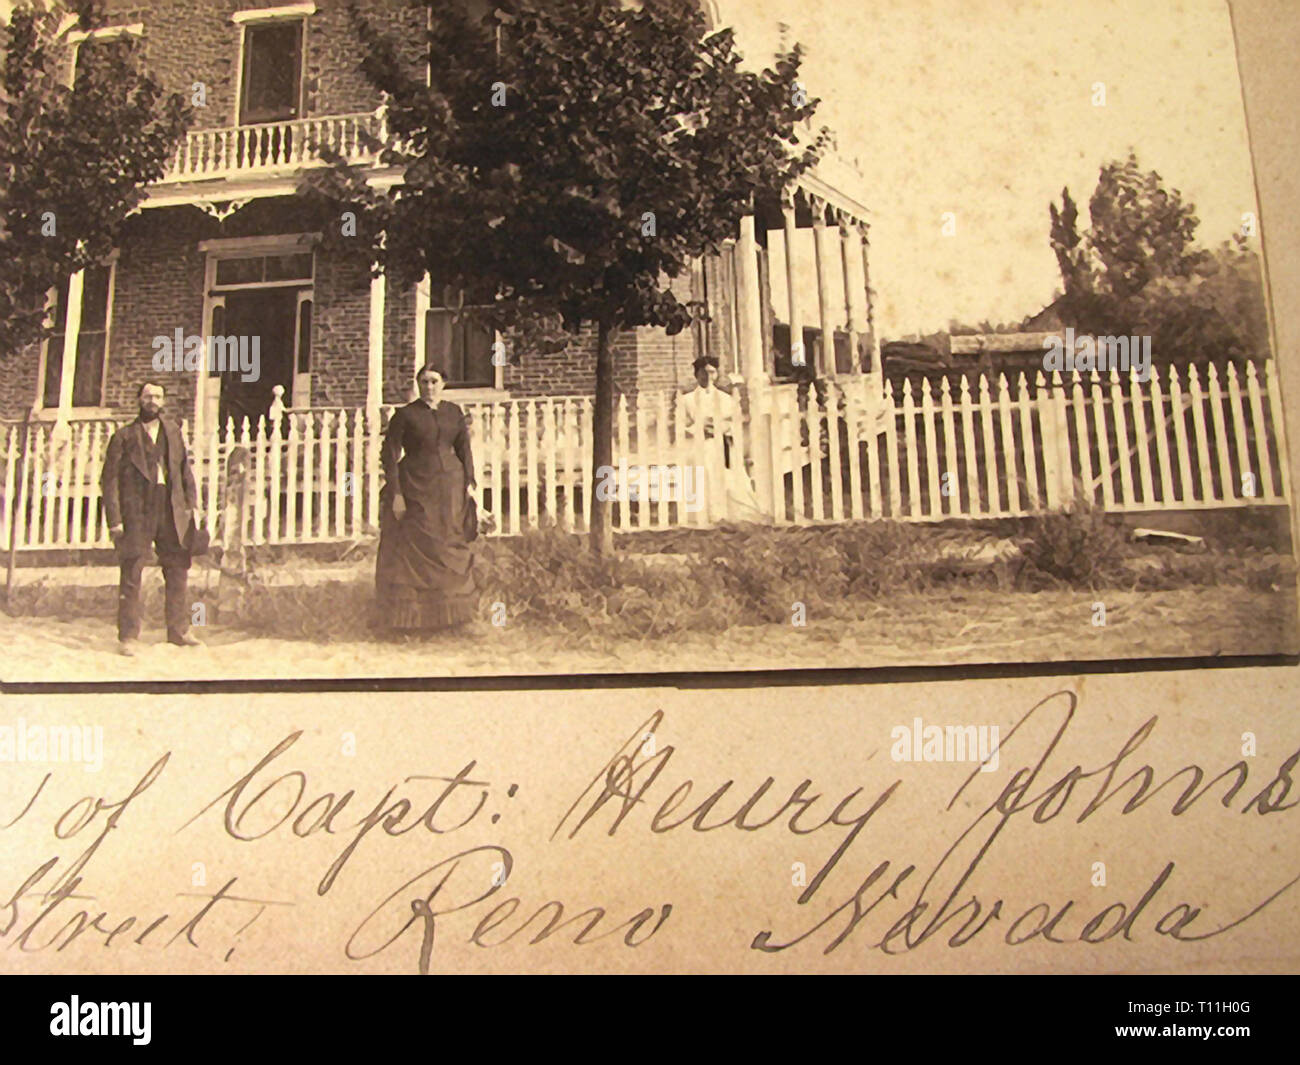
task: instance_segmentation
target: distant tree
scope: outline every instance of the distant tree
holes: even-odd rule
[[[377,32],[352,8],[366,50],[361,69],[387,97],[391,135],[384,159],[403,170],[403,180],[388,192],[375,191],[356,171],[340,165],[314,184],[334,210],[351,205],[368,260],[406,284],[428,275],[433,284],[471,292],[492,324],[514,330],[558,319],[569,332],[594,325],[597,342],[593,458],[596,469],[612,464],[613,341],[621,329],[654,324],[679,333],[693,313],[668,287],[699,256],[719,250],[758,197],[778,192],[816,161],[827,135],[809,136],[802,125],[817,108],[799,84],[800,52],[797,44],[760,73],[743,70],[730,28],[711,33],[698,3],[683,0],[499,0],[484,18],[472,18],[458,3],[428,3],[427,69],[402,60],[400,44]],[[591,546],[602,553],[613,546],[606,499],[591,499]]]
[[[0,360],[47,334],[47,293],[73,273],[102,259],[115,246],[122,221],[143,201],[146,185],[160,177],[188,123],[189,111],[182,97],[167,94],[141,66],[128,40],[83,44],[74,87],[67,84],[70,60],[66,32],[75,27],[91,29],[101,21],[92,3],[40,6],[26,1],[13,9],[7,26],[0,27],[0,267]]]
[[[1089,202],[1090,226],[1086,232],[1079,232],[1077,207],[1066,188],[1060,206],[1049,204],[1050,238],[1065,288],[1056,308],[1062,321],[1081,333],[1097,335],[1151,335],[1154,360],[1163,363],[1267,357],[1267,329],[1258,259],[1240,236],[1212,253],[1196,245],[1197,215],[1178,190],[1167,188],[1157,171],[1142,172],[1132,153],[1125,162],[1111,162],[1101,168],[1098,185]]]

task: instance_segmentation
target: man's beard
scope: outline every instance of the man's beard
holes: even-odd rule
[[[147,410],[142,408],[139,413],[140,420],[146,422],[156,420],[160,415],[161,411],[157,410]]]

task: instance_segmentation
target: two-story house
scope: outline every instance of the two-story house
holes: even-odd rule
[[[530,473],[523,457],[548,418],[559,418],[554,439],[576,456],[583,400],[594,391],[595,337],[589,332],[559,351],[492,358],[495,338],[456,315],[454,294],[405,288],[328,253],[320,244],[297,191],[304,169],[323,166],[322,144],[364,168],[377,185],[402,179],[379,166],[368,134],[383,134],[383,103],[360,69],[362,48],[343,0],[106,0],[104,26],[67,35],[69,74],[97,46],[126,42],[167,89],[189,97],[196,116],[161,180],[123,228],[120,246],[107,261],[67,279],[53,301],[57,331],[26,358],[14,360],[0,387],[0,415],[11,423],[34,406],[50,432],[35,452],[68,498],[67,515],[40,514],[26,503],[24,544],[104,541],[95,530],[95,436],[54,454],[70,423],[91,435],[91,422],[120,420],[134,413],[139,382],[163,377],[170,411],[185,420],[201,461],[218,465],[231,421],[238,430],[247,417],[256,437],[260,417],[286,408],[314,434],[348,419],[353,430],[412,397],[414,370],[428,360],[439,365],[477,430],[500,431],[491,463],[509,472],[521,492],[568,475],[573,515],[581,514],[580,476],[561,458],[559,474]],[[708,309],[694,329],[669,337],[661,328],[639,328],[620,335],[615,346],[616,388],[626,401],[692,385],[691,362],[702,352],[717,355],[725,375],[751,391],[777,386],[810,366],[822,376],[861,377],[880,368],[871,314],[866,211],[854,168],[833,155],[770,203],[761,203],[722,250],[675,281],[680,296]],[[161,338],[177,348],[189,338],[257,338],[259,370],[255,375],[232,358],[200,370],[177,366],[160,374],[155,364]],[[266,457],[267,476],[314,477],[306,491],[301,482],[266,486],[270,518],[261,535],[284,538],[279,511],[310,507],[321,473],[303,470],[304,455]],[[418,57],[426,13],[399,0],[358,0],[371,21],[411,43]],[[519,456],[507,459],[508,425],[493,412],[536,421],[537,434],[523,433]],[[575,408],[518,413],[520,399],[575,396]],[[364,509],[373,516],[375,463],[363,456],[353,464],[371,487]],[[200,469],[201,480],[216,486],[216,474]]]
[[[4,383],[4,414],[9,417],[34,403],[48,416],[85,417],[130,411],[139,379],[154,373],[155,337],[259,336],[261,373],[252,381],[236,371],[176,375],[172,409],[205,424],[267,413],[277,385],[288,408],[357,408],[407,399],[414,366],[428,356],[442,363],[451,388],[472,399],[589,393],[594,379],[593,342],[585,336],[557,354],[526,354],[515,364],[493,365],[491,337],[459,321],[427,284],[403,292],[315,249],[294,194],[302,169],[322,165],[316,145],[327,144],[355,163],[374,161],[362,132],[379,133],[383,104],[357,67],[361,51],[342,0],[278,4],[240,0],[109,0],[108,25],[92,34],[69,34],[70,64],[102,40],[129,38],[164,86],[195,101],[195,123],[139,213],[127,222],[117,256],[63,285],[54,309],[59,330]],[[618,387],[625,392],[686,385],[698,350],[716,352],[732,376],[778,378],[789,371],[791,334],[804,336],[810,359],[825,372],[856,372],[871,355],[865,209],[855,195],[853,171],[829,159],[782,203],[765,204],[720,257],[699,265],[681,289],[710,308],[709,323],[676,338],[650,327],[621,337],[616,356]],[[423,29],[423,11],[391,0],[370,0],[362,5],[372,21],[416,41]],[[821,336],[835,336],[831,357],[822,352]],[[807,251],[813,261],[801,271],[793,260]],[[400,179],[375,169],[375,181]]]

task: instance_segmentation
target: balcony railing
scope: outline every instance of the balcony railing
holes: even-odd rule
[[[377,154],[369,138],[385,139],[383,113],[373,111],[223,128],[196,130],[187,133],[162,181],[177,182],[275,174],[323,164],[322,149],[332,150],[352,164],[374,162]]]

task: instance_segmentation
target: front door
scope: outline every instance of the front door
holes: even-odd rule
[[[220,425],[225,426],[228,418],[233,418],[238,427],[246,416],[255,431],[258,418],[268,414],[275,385],[283,386],[286,406],[292,396],[295,328],[299,290],[286,287],[229,292],[225,295],[224,332],[224,350],[228,354],[236,349],[249,352],[243,362],[227,357],[225,366],[218,366],[221,378]]]

